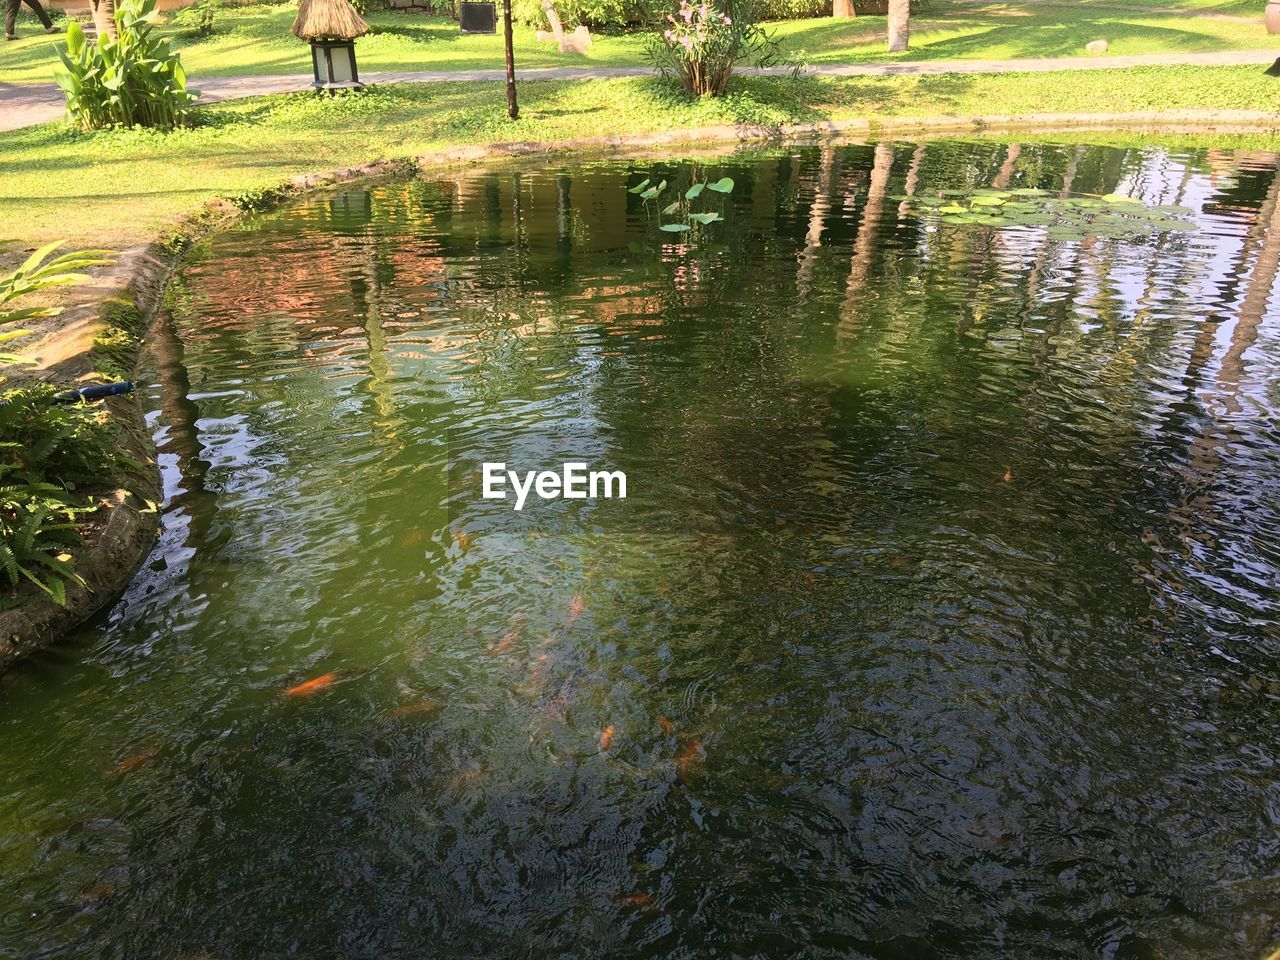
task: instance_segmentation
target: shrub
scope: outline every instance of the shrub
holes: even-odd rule
[[[97,508],[80,501],[73,492],[79,483],[118,473],[128,460],[115,450],[111,426],[87,408],[55,405],[53,387],[42,385],[10,391],[0,396],[0,589],[30,581],[59,603],[64,603],[66,582],[81,582],[65,549],[79,540],[75,527],[81,517]],[[26,331],[4,331],[7,326],[58,314],[57,307],[41,306],[18,309],[9,305],[20,296],[85,279],[80,269],[108,262],[101,251],[84,251],[51,258],[60,243],[53,243],[34,252],[15,272],[0,281],[0,342],[21,335]],[[0,367],[20,359],[0,354]]]
[[[619,30],[639,24],[653,22],[653,13],[649,0],[559,0],[555,5],[556,11],[567,26],[584,24],[594,29]],[[757,11],[758,19],[763,22],[829,16],[832,11],[832,0],[759,0]],[[513,0],[513,16],[519,22],[543,28],[548,26],[543,13],[541,0]],[[854,5],[859,14],[884,13],[883,6],[884,0],[855,0]],[[915,14],[928,7],[928,0],[912,0],[911,9]]]
[[[53,387],[42,385],[12,390],[0,396],[0,508],[0,586],[16,587],[25,581],[33,583],[60,604],[64,602],[66,582],[81,582],[66,549],[80,540],[76,527],[83,517],[98,508],[74,494],[80,484],[116,476],[128,461],[116,450],[113,427],[89,407],[55,404]]]
[[[208,38],[214,33],[218,16],[224,8],[223,0],[195,0],[190,6],[178,12],[173,19],[174,25],[182,27],[189,37],[200,39]]]
[[[78,22],[70,22],[67,31],[67,50],[58,52],[64,68],[56,78],[65,95],[70,119],[84,128],[97,129],[115,125],[171,128],[182,124],[197,94],[187,89],[185,74],[178,55],[170,50],[168,42],[153,35],[156,0],[121,0],[115,10],[118,38],[99,37],[96,43],[88,43]]]
[[[686,0],[680,0],[679,8],[659,21],[659,31],[650,37],[648,52],[650,58],[661,73],[678,77],[689,94],[718,96],[723,93],[736,63],[747,60],[763,67],[777,61],[777,45],[759,24],[755,9],[748,3],[726,3],[724,9],[712,0],[696,4]]]

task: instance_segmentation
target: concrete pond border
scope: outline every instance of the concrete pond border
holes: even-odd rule
[[[720,154],[730,144],[808,143],[836,139],[872,139],[900,136],[978,135],[1033,131],[1045,133],[1083,131],[1235,134],[1280,132],[1280,113],[1232,110],[1175,110],[1114,113],[945,116],[875,120],[869,118],[778,126],[724,125],[641,134],[545,142],[527,141],[447,148],[410,159],[387,160],[288,179],[275,187],[233,201],[215,198],[178,223],[159,239],[122,250],[113,264],[71,291],[62,313],[36,326],[28,353],[38,364],[33,378],[72,383],[130,375],[140,360],[149,329],[164,309],[169,279],[191,244],[253,212],[264,212],[303,195],[351,184],[406,176],[439,174],[462,165],[542,155],[581,153],[592,157],[648,153],[659,147],[705,148]],[[77,568],[86,585],[68,587],[66,606],[58,606],[33,588],[20,591],[16,605],[0,612],[0,674],[28,655],[66,636],[118,598],[150,554],[159,535],[160,473],[139,398],[127,395],[103,401],[110,417],[119,427],[127,451],[140,468],[126,488],[95,492],[104,505],[77,556]]]

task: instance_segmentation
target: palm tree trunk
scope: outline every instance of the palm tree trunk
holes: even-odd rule
[[[910,19],[910,0],[889,0],[888,7],[888,52],[902,52],[907,50],[909,45]]]
[[[117,38],[117,29],[115,19],[115,0],[92,0],[92,17],[99,37],[106,36],[113,40]]]

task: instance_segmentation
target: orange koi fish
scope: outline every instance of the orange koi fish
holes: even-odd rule
[[[601,733],[599,739],[599,746],[602,751],[609,751],[612,747],[614,742],[615,728],[611,723]]]
[[[148,765],[157,755],[155,751],[148,750],[126,758],[117,763],[112,769],[117,773],[127,773],[136,771]]]
[[[659,716],[658,723],[663,732],[667,734],[671,734],[675,732],[676,726],[674,722],[664,716]]]
[[[655,902],[654,897],[650,895],[642,893],[631,893],[633,894],[618,895],[613,898],[616,902],[647,910],[654,908]]]
[[[473,543],[473,536],[464,530],[455,530],[452,534],[453,540],[459,547],[463,553],[468,552]]]
[[[509,650],[515,644],[518,635],[516,630],[512,630],[490,647],[488,652],[490,656],[497,656],[502,654]]]
[[[285,696],[294,697],[307,696],[328,688],[334,685],[338,679],[337,673],[327,673],[318,677],[288,688],[283,692]]]
[[[396,718],[435,710],[440,707],[439,702],[431,699],[425,701],[403,705],[392,710],[388,716]]]
[[[571,601],[569,609],[568,622],[572,624],[583,612],[585,605],[583,597],[575,594]]]
[[[676,761],[677,774],[681,780],[686,780],[699,769],[706,758],[706,750],[701,740],[696,739],[689,742],[679,754]]]

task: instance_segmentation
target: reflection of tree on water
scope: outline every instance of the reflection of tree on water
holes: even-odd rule
[[[186,519],[185,543],[193,543],[204,540],[217,513],[217,493],[206,489],[206,480],[210,467],[200,440],[198,424],[200,417],[199,405],[191,398],[192,384],[184,360],[185,349],[177,331],[172,311],[164,310],[149,333],[148,347],[155,375],[161,391],[161,408],[167,429],[163,441],[157,445],[158,454],[175,456],[179,484],[170,497],[167,507],[168,516],[179,515]]]

